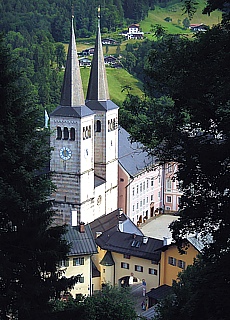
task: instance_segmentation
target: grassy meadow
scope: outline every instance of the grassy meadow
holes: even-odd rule
[[[126,96],[127,92],[122,90],[124,86],[128,85],[132,88],[131,92],[135,95],[141,96],[143,93],[141,89],[142,89],[142,83],[123,69],[116,69],[107,67],[106,69],[108,81],[109,91],[110,95],[110,99],[119,106],[121,106],[121,105],[124,100]],[[89,67],[84,67],[86,68],[81,68],[81,74],[83,86],[84,93],[86,97],[86,95],[89,77],[90,69]]]
[[[164,8],[159,6],[155,6],[155,10],[150,10],[147,18],[139,23],[142,30],[148,38],[152,39],[151,30],[151,25],[159,24],[163,26],[167,31],[167,33],[172,34],[194,34],[188,29],[184,29],[182,22],[187,16],[186,14],[183,14],[182,6],[183,6],[181,2],[177,2],[173,1],[168,6]],[[190,21],[190,24],[203,23],[211,27],[215,24],[218,24],[221,20],[222,15],[220,11],[214,11],[210,16],[202,14],[202,11],[205,6],[205,1],[197,1],[198,5],[197,6],[197,10],[193,17]],[[168,22],[164,20],[166,17],[170,17],[173,21]]]

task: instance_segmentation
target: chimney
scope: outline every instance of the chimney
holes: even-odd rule
[[[123,232],[124,231],[123,226],[123,222],[121,221],[119,221],[118,227],[119,231]]]
[[[169,238],[163,237],[163,245],[165,246],[166,245],[170,245],[172,241],[172,238]]]
[[[143,244],[147,244],[148,240],[148,237],[144,236],[143,239]]]
[[[79,229],[80,233],[84,233],[85,231],[85,223],[84,222],[80,222],[79,227]]]
[[[78,225],[77,220],[77,211],[76,210],[72,210],[71,214],[72,212],[72,227],[76,227]]]

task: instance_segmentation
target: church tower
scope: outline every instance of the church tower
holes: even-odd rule
[[[118,159],[118,106],[110,100],[103,52],[100,29],[100,7],[98,10],[98,22],[96,40],[90,75],[86,99],[86,104],[95,114],[95,125],[94,148],[94,162],[95,176],[105,181],[105,212],[106,214],[118,208],[117,207]]]
[[[77,53],[76,43],[72,16],[71,31],[71,38],[69,44],[60,104],[50,115],[50,128],[51,132],[50,143],[52,150],[50,165],[50,169],[53,181],[56,186],[55,192],[53,193],[54,203],[53,207],[56,213],[54,218],[57,224],[71,224],[72,217],[77,224],[81,221],[88,222],[94,220],[94,111],[85,105],[79,63]]]

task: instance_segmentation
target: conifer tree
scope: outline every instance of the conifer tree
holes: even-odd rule
[[[45,173],[44,168],[49,162],[50,151],[48,141],[48,130],[42,129],[43,123],[39,121],[39,113],[36,108],[34,99],[29,93],[29,89],[23,86],[23,76],[15,73],[15,66],[9,51],[5,46],[3,35],[0,39],[0,147],[0,283],[0,319],[7,319],[10,315],[18,319],[42,319],[42,313],[48,312],[48,302],[51,298],[55,298],[66,283],[64,278],[59,281],[59,275],[57,271],[58,262],[66,257],[68,250],[67,244],[61,239],[65,231],[63,227],[51,227],[52,218],[51,203],[48,199],[52,186],[49,175]]]

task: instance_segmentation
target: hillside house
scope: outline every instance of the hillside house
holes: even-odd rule
[[[207,26],[202,23],[200,24],[190,24],[189,29],[194,32],[204,32],[208,30],[208,26]]]
[[[102,40],[102,45],[116,45],[119,43],[115,40],[110,38],[105,38],[103,39]]]
[[[91,65],[91,60],[85,57],[80,58],[78,59],[79,61],[79,65],[82,67],[90,67]]]
[[[144,35],[144,32],[141,31],[140,28],[139,24],[132,24],[128,27],[128,31],[127,32],[123,34],[128,39],[126,40],[133,39],[143,39]]]
[[[86,48],[88,49],[84,49],[81,53],[82,56],[88,56],[88,55],[92,56],[94,53],[94,48]]]

